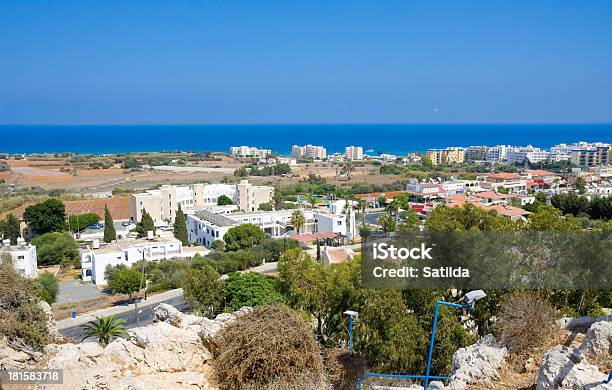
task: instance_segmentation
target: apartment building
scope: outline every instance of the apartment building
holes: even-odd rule
[[[7,239],[0,242],[0,264],[4,254],[8,254],[12,260],[14,269],[22,276],[29,278],[35,278],[37,275],[37,256],[36,247],[30,244],[27,244],[23,238],[18,238],[17,245],[11,245],[9,240]]]
[[[464,158],[465,162],[483,161],[487,160],[487,154],[490,147],[482,145],[483,146],[470,146],[465,149],[465,156]]]
[[[487,162],[497,163],[506,161],[507,157],[508,149],[511,147],[507,145],[498,145],[490,147],[487,151],[486,158]]]
[[[535,163],[543,161],[548,160],[549,156],[549,152],[546,151],[539,148],[529,145],[525,147],[513,147],[508,149],[506,161],[510,164],[516,164],[514,163],[522,164],[526,161],[531,163]]]
[[[344,156],[346,160],[352,160],[350,161],[358,160],[362,160],[363,158],[363,148],[360,146],[346,146],[345,149]]]
[[[272,151],[268,149],[260,149],[256,147],[248,146],[231,146],[230,149],[230,154],[237,157],[246,157],[261,158],[265,158],[272,155]]]
[[[293,145],[292,148],[292,157],[296,159],[312,158],[313,159],[327,159],[327,152],[325,147],[310,145],[311,144],[303,146]]]
[[[589,145],[588,147],[571,150],[571,163],[576,166],[583,167],[591,167],[612,164],[612,146],[605,144],[600,144],[598,145]]]
[[[465,160],[465,148],[457,147],[449,147],[442,149],[428,149],[427,154],[433,165],[442,165],[459,163],[463,163]]]
[[[141,260],[152,261],[159,261],[165,259],[191,257],[191,254],[186,254],[183,250],[181,242],[174,238],[169,238],[157,237],[153,239],[142,239],[126,241],[121,241],[99,247],[88,247],[80,251],[82,274],[83,281],[90,281],[99,286],[107,285],[108,282],[104,274],[107,266],[116,266],[121,264],[130,267],[135,263]]]
[[[185,213],[217,205],[218,197],[227,196],[242,210],[256,210],[261,203],[268,203],[272,201],[273,187],[269,186],[255,186],[243,179],[239,184],[207,184],[199,183],[186,186],[163,185],[158,189],[132,195],[132,219],[136,222],[141,221],[143,209],[151,215],[157,226],[161,226],[174,221],[179,204]]]

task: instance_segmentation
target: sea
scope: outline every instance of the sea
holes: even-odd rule
[[[375,124],[348,124],[198,125],[0,125],[0,153],[55,153],[70,152],[92,154],[161,151],[227,152],[230,146],[245,145],[268,149],[282,155],[289,154],[293,144],[312,144],[326,147],[328,153],[341,152],[348,145],[362,146],[367,154],[388,153],[401,155],[411,152],[449,146],[494,145],[498,144],[529,145],[545,148],[561,143],[573,143],[579,141],[596,142],[612,142],[612,123],[606,124]]]

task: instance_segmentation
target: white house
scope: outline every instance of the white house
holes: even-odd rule
[[[27,244],[22,238],[18,238],[17,245],[10,245],[10,240],[3,240],[0,244],[0,263],[2,260],[2,254],[7,253],[11,256],[15,270],[24,277],[33,278],[37,276],[37,258],[36,247],[30,244]]]
[[[193,254],[188,254],[184,253],[181,242],[178,239],[158,237],[150,240],[143,239],[119,241],[115,243],[108,244],[98,248],[89,247],[81,250],[81,255],[82,279],[85,281],[92,281],[99,286],[108,284],[104,274],[105,270],[108,265],[115,266],[122,264],[128,267],[142,259],[149,261],[158,261],[163,259],[180,258],[190,257]]]

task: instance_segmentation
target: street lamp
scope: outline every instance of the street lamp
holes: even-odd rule
[[[353,317],[357,317],[359,312],[348,310],[344,312],[344,314],[349,316],[349,351],[353,353]]]
[[[143,248],[137,250],[142,253],[142,258],[141,277],[139,289],[138,291],[139,291],[143,288],[145,269],[145,254],[149,254],[150,256],[150,248]],[[134,309],[134,313],[136,321],[137,326],[139,326],[139,315],[142,311],[138,311],[138,297],[136,297]],[[145,290],[145,300],[146,298],[146,288]]]
[[[435,340],[435,336],[440,305],[444,305],[469,311],[473,310],[477,301],[487,297],[483,290],[475,290],[468,293],[464,296],[464,305],[442,301],[438,301],[436,302],[433,326],[429,348],[428,358],[424,385],[424,389],[427,390],[428,384],[429,384],[431,364]]]

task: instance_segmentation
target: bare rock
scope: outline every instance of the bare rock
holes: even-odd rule
[[[47,317],[46,327],[48,334],[50,342],[60,342],[64,339],[57,327],[55,319],[51,307],[47,302],[43,301],[39,301],[38,305],[45,313]]]
[[[602,383],[607,379],[607,375],[600,372],[596,366],[589,364],[578,349],[558,345],[547,351],[544,357],[537,376],[537,390],[562,389],[568,390],[572,389],[607,390],[612,390],[612,385],[606,385]]]
[[[571,331],[586,332],[593,324],[604,321],[608,322],[612,321],[612,316],[602,316],[600,317],[565,317],[557,321],[557,324],[560,328]]]
[[[197,332],[200,325],[205,318],[182,313],[177,309],[175,307],[165,303],[161,303],[153,309],[156,322],[165,322],[170,324],[173,326],[184,329],[189,329]]]
[[[586,334],[585,338],[579,348],[586,356],[609,356],[612,360],[612,322],[604,321],[594,323]]]
[[[490,385],[492,380],[499,378],[499,369],[508,353],[506,348],[498,345],[492,335],[488,335],[481,338],[477,343],[465,348],[461,348],[454,353],[452,359],[453,372],[450,378],[450,384],[454,390],[464,388],[468,384],[481,384]]]

